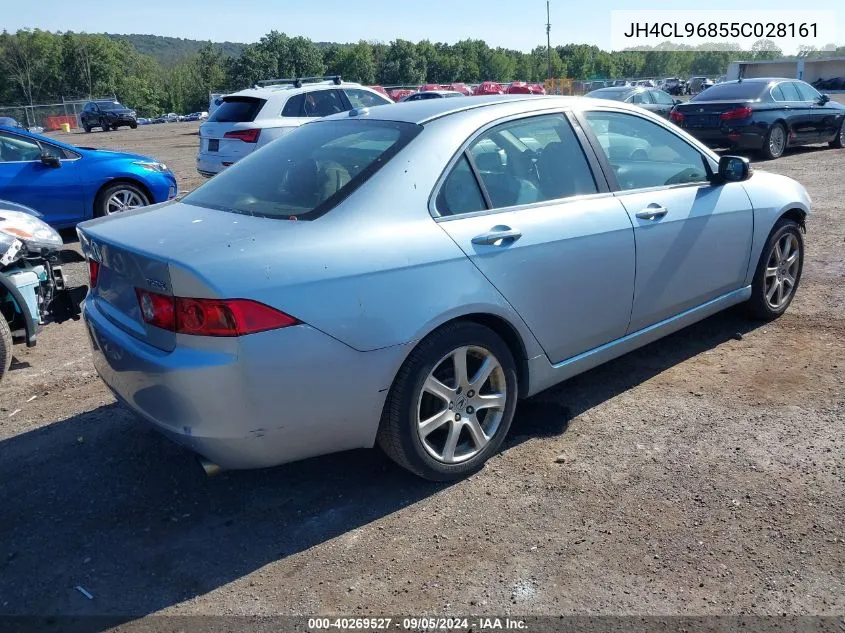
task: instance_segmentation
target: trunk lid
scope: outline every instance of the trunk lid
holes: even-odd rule
[[[271,269],[265,263],[251,261],[272,242],[274,250],[282,247],[294,253],[306,245],[296,238],[304,231],[309,231],[312,223],[254,217],[175,202],[156,205],[82,223],[77,227],[84,253],[100,262],[97,286],[90,295],[108,319],[129,334],[162,350],[169,351],[176,346],[176,334],[144,323],[135,289],[142,289],[170,296],[202,298],[242,298],[248,289],[249,275],[238,275],[238,268]]]
[[[737,108],[748,106],[751,101],[735,100],[727,100],[725,101],[699,101],[682,103],[675,106],[675,111],[682,113],[684,117],[681,127],[688,129],[711,128],[719,128],[721,124],[721,114]]]

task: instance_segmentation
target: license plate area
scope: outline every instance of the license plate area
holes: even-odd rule
[[[208,142],[208,151],[213,152],[217,152],[219,149],[219,139],[209,139]]]

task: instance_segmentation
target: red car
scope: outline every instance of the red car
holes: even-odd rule
[[[485,81],[478,85],[472,94],[476,96],[495,95],[500,95],[505,93],[500,84],[490,81]]]

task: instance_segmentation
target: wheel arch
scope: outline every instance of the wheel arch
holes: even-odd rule
[[[151,191],[142,181],[128,176],[120,176],[106,181],[98,188],[94,194],[91,206],[91,218],[97,217],[97,202],[103,192],[108,188],[116,184],[125,183],[137,187],[144,193],[148,200],[152,205],[155,201]]]
[[[795,207],[793,207],[785,211],[779,216],[777,221],[784,219],[790,219],[796,222],[800,227],[802,231],[806,233],[806,221],[807,213],[805,210]]]

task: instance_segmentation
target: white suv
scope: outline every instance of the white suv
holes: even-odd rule
[[[199,128],[200,144],[197,159],[197,172],[206,177],[212,177],[256,149],[278,138],[313,119],[349,110],[392,103],[389,99],[376,91],[356,83],[344,82],[337,76],[328,81],[305,83],[305,79],[275,80],[260,83],[278,83],[244,90],[222,97],[222,102]]]

